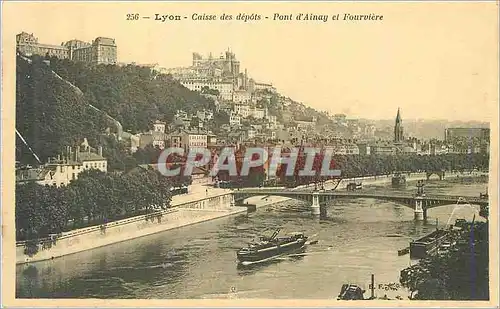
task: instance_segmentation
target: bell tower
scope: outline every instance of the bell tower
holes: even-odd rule
[[[399,107],[397,113],[397,114],[395,122],[394,133],[394,142],[396,143],[400,143],[404,141],[403,130],[402,121]]]

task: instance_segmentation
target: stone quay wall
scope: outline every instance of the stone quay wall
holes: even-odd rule
[[[229,190],[210,190],[214,192],[192,195],[188,194],[175,200],[170,209],[160,212],[162,217],[152,216],[144,215],[107,223],[105,228],[95,226],[69,231],[61,234],[52,241],[48,240],[41,243],[38,252],[32,256],[25,255],[25,242],[16,242],[16,264],[21,264],[47,260],[96,248],[168,230],[227,216],[248,211],[245,207],[232,206],[232,197]]]

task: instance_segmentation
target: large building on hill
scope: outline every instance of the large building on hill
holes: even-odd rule
[[[114,38],[98,37],[90,43],[74,39],[60,44],[61,45],[43,44],[38,42],[38,38],[31,34],[23,32],[16,35],[16,47],[19,52],[27,56],[35,55],[46,56],[54,56],[63,59],[70,59],[74,61],[79,61],[96,64],[117,64],[117,46]]]
[[[247,70],[240,70],[240,62],[236,57],[235,53],[228,50],[220,55],[219,57],[215,57],[210,54],[206,57],[196,52],[192,54],[192,63],[190,67],[165,68],[157,68],[156,70],[162,74],[170,74],[184,86],[193,91],[204,92],[208,89],[219,91],[218,98],[223,101],[243,103],[254,99],[253,93],[257,91],[267,90],[276,93],[276,89],[270,84],[262,83],[258,83],[248,76]]]
[[[220,57],[213,57],[211,53],[207,58],[203,58],[199,53],[193,53],[193,57],[192,66],[199,71],[205,71],[205,75],[216,76],[229,76],[234,77],[240,75],[240,61],[236,59],[236,55],[228,50],[223,54],[220,55]]]

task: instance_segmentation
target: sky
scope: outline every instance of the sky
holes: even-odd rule
[[[283,94],[314,108],[332,113],[344,113],[351,117],[374,119],[393,119],[399,106],[403,118],[496,121],[498,114],[498,31],[497,8],[495,2],[415,3],[162,3],[70,3],[47,3],[3,2],[3,33],[10,41],[4,41],[4,47],[15,44],[15,34],[24,31],[35,34],[41,43],[56,44],[75,38],[90,41],[99,36],[115,38],[118,46],[118,62],[156,63],[164,67],[190,66],[193,52],[217,55],[229,48],[241,62],[241,69],[248,69],[249,75],[258,81],[272,83]],[[193,21],[191,17],[193,13],[219,16],[223,13],[236,15],[240,12],[261,14],[261,21]],[[273,13],[289,14],[308,13],[329,15],[329,21],[273,21]],[[345,13],[383,15],[383,21],[332,21],[331,16],[337,14],[342,18]],[[157,14],[176,14],[189,17],[180,21],[164,22],[155,21],[153,16]],[[135,13],[152,18],[127,21],[126,15]]]

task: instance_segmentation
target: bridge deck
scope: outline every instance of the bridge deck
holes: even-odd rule
[[[395,199],[393,200],[416,199],[416,194],[393,194],[371,193],[352,192],[348,191],[344,192],[334,191],[318,191],[318,196],[333,197],[343,197],[364,198]],[[297,196],[312,195],[314,191],[310,190],[274,189],[260,188],[262,189],[242,189],[232,192],[236,195],[269,195],[290,196],[288,197]],[[488,199],[486,198],[471,196],[438,195],[431,195],[433,194],[421,197],[424,201],[457,202],[462,199],[467,203],[488,204]]]

